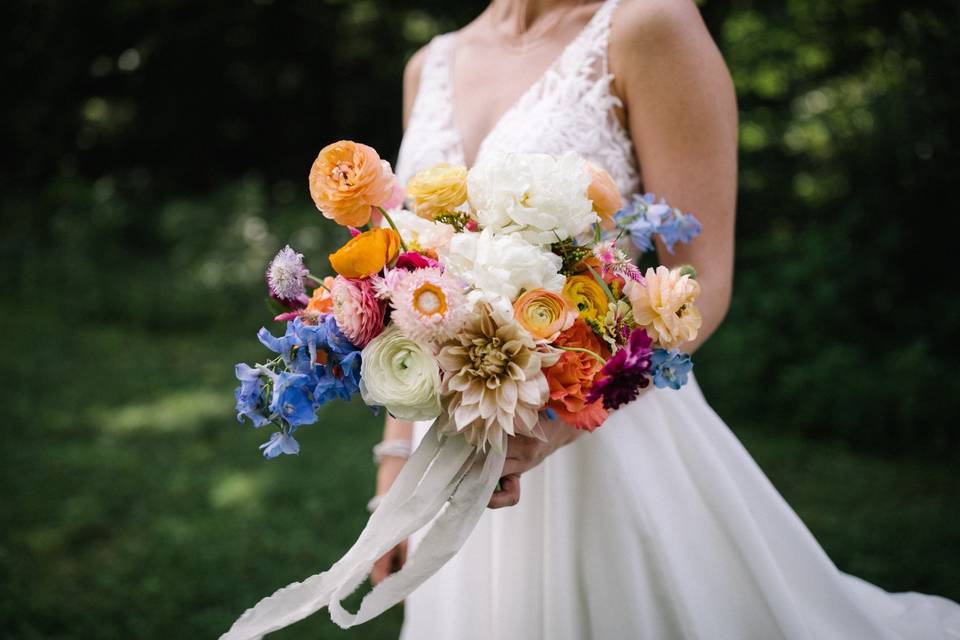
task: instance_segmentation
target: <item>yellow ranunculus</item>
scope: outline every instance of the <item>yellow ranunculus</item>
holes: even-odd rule
[[[521,326],[525,329],[536,339],[551,342],[557,338],[561,332],[569,328],[577,318],[577,312],[571,303],[556,293],[542,289],[534,289],[524,293],[513,305],[515,318]]]
[[[574,305],[583,319],[592,322],[597,322],[606,315],[609,301],[605,292],[592,275],[577,275],[567,279],[562,293],[564,297]]]
[[[700,313],[694,303],[700,291],[700,284],[677,268],[672,270],[660,265],[656,270],[650,267],[644,275],[645,284],[630,280],[624,290],[631,303],[634,319],[638,325],[644,328],[649,336],[664,348],[669,349],[695,339],[702,322]]]
[[[413,200],[415,213],[420,217],[432,220],[442,213],[454,210],[465,202],[467,198],[467,169],[462,166],[456,166],[442,163],[413,175],[407,185],[407,193]]]
[[[334,270],[339,274],[347,278],[365,278],[377,273],[396,258],[400,249],[400,237],[393,229],[375,228],[358,235],[334,253],[329,255],[329,260]]]

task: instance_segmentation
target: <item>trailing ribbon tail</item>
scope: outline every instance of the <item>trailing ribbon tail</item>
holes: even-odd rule
[[[351,549],[327,571],[284,587],[246,611],[219,640],[252,640],[301,620],[324,607],[329,607],[332,620],[344,629],[369,620],[401,601],[427,578],[435,573],[460,549],[478,521],[501,474],[505,458],[505,447],[481,453],[459,436],[439,438],[441,417],[430,429],[405,465]],[[349,613],[340,605],[367,577],[377,559],[432,520],[433,524],[403,568],[380,583],[364,597],[357,615]]]

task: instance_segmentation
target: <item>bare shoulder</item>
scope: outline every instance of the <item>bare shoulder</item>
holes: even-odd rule
[[[421,75],[429,43],[416,51],[411,57],[406,64],[403,76],[403,122],[404,128],[406,128],[415,99],[419,89]]]
[[[687,90],[696,85],[708,91],[732,94],[732,83],[724,61],[700,14],[699,10],[692,0],[624,0],[617,8],[612,20],[609,45],[610,68],[614,75],[614,90],[628,102],[639,94],[669,90]]]
[[[611,50],[639,51],[656,48],[671,42],[675,42],[678,37],[684,40],[692,37],[705,36],[709,37],[698,9],[692,0],[625,0],[616,9],[611,26]]]

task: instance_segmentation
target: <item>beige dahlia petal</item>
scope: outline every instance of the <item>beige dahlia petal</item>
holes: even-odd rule
[[[479,404],[479,413],[482,418],[487,419],[496,414],[497,408],[497,394],[496,390],[491,390],[488,382],[488,388],[484,389],[483,395]]]
[[[515,381],[521,382],[526,380],[526,375],[522,368],[513,362],[509,362],[507,367],[506,372],[509,378]]]
[[[506,378],[502,383],[496,393],[497,397],[497,405],[503,411],[512,413],[516,407],[518,399],[518,388],[516,383],[512,380]]]
[[[479,418],[479,406],[475,404],[461,404],[454,413],[454,420],[459,430],[468,427],[471,423]]]
[[[462,402],[469,404],[478,404],[482,398],[484,388],[484,384],[480,381],[474,378],[471,384],[466,387],[462,392]]]

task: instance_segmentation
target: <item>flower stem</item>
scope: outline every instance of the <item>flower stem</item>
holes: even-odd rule
[[[612,292],[608,286],[605,282],[600,276],[590,265],[586,265],[587,268],[604,291],[607,297],[610,302],[615,302],[615,298]]]
[[[323,280],[317,277],[312,274],[307,274],[307,277],[315,283],[320,287],[328,291],[330,289],[324,284]]]
[[[595,358],[602,365],[606,365],[607,361],[603,357],[596,353],[588,349],[576,347],[555,346],[555,347],[565,351],[579,352],[587,354]]]
[[[381,213],[387,221],[390,226],[397,234],[400,239],[400,243],[403,250],[405,252],[409,250],[393,220],[387,212],[382,206],[378,206],[378,208]]]

